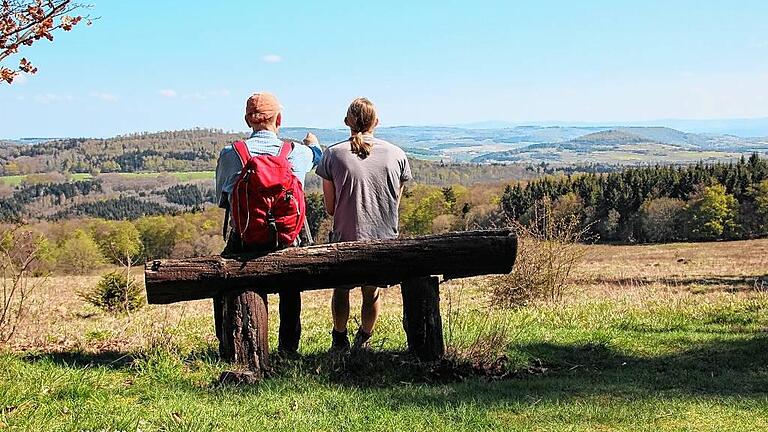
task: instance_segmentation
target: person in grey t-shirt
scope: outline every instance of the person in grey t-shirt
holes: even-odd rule
[[[378,123],[375,107],[366,98],[358,98],[351,103],[344,123],[351,128],[351,138],[328,149],[323,156],[316,172],[323,180],[324,201],[327,212],[333,216],[333,229],[331,233],[331,242],[345,241],[389,239],[398,237],[398,209],[404,183],[412,179],[410,168],[405,152],[397,146],[374,137],[373,132]],[[348,350],[347,324],[349,316],[349,289],[335,289],[331,305],[334,325],[332,333],[332,350]],[[363,286],[362,324],[356,335],[353,348],[358,349],[368,345],[380,308],[378,287]]]

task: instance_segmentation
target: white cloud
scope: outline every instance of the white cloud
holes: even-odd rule
[[[15,85],[22,85],[26,84],[29,80],[29,75],[25,73],[19,73],[19,74],[15,76],[13,83]]]
[[[50,93],[45,94],[39,94],[34,96],[34,100],[39,103],[47,104],[72,101],[74,98],[69,95],[62,95]]]
[[[279,55],[275,54],[267,54],[262,57],[262,61],[263,61],[267,63],[278,63],[282,62],[283,58]]]
[[[108,102],[114,102],[118,100],[117,96],[113,94],[104,92],[92,92],[91,95],[92,97]]]
[[[160,96],[168,98],[173,98],[177,97],[177,93],[175,90],[171,89],[160,89],[158,93]]]

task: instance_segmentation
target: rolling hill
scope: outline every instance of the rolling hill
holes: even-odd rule
[[[616,127],[589,133],[566,141],[557,141],[533,144],[524,147],[485,154],[471,159],[477,163],[500,162],[527,162],[540,160],[570,164],[590,162],[605,163],[683,163],[701,160],[718,160],[735,158],[744,153],[768,151],[768,139],[750,139],[727,135],[709,135],[688,133],[665,127]]]
[[[747,153],[768,151],[768,138],[745,138],[729,135],[695,134],[664,127],[624,127],[521,126],[498,129],[467,129],[456,127],[401,126],[379,128],[376,135],[402,147],[413,158],[451,163],[506,163],[519,162],[528,164],[546,162],[562,165],[591,164],[684,163],[701,160],[726,160]],[[247,134],[210,129],[187,130],[135,134],[104,139],[72,138],[33,143],[7,140],[0,143],[0,175],[13,175],[56,171],[65,172],[148,172],[203,171],[214,169],[220,149],[235,140],[244,138]],[[299,140],[308,132],[314,132],[325,146],[344,140],[349,132],[341,129],[282,128],[281,135]]]

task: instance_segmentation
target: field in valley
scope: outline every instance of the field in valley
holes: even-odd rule
[[[165,174],[173,177],[180,182],[186,182],[196,180],[209,180],[214,178],[215,174],[213,171],[198,171],[180,172],[162,173],[155,173],[151,172],[141,173],[118,173],[119,177],[125,180],[133,180],[145,178],[155,178]],[[11,176],[0,176],[0,182],[8,186],[17,186],[30,176],[24,175],[13,175]],[[71,181],[87,180],[93,178],[92,174],[84,173],[73,173],[70,178]]]
[[[209,430],[436,430],[636,431],[681,430],[711,431],[768,429],[768,239],[732,242],[631,246],[589,245],[586,257],[574,275],[570,291],[560,304],[537,304],[505,311],[488,308],[487,277],[446,282],[441,288],[444,328],[449,351],[464,362],[422,366],[406,356],[399,291],[395,287],[384,292],[385,309],[374,336],[374,352],[359,356],[332,357],[325,353],[330,343],[329,291],[305,293],[301,359],[275,361],[275,376],[254,387],[238,388],[218,385],[217,376],[229,367],[217,360],[210,301],[147,307],[129,316],[112,316],[84,303],[75,293],[94,285],[98,277],[53,277],[36,294],[29,320],[0,359],[0,430],[204,431]],[[273,347],[277,321],[274,313],[270,321]],[[270,297],[270,310],[276,310],[277,297]],[[359,295],[353,295],[354,309],[359,309]]]

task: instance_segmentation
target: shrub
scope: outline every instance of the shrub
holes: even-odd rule
[[[57,268],[67,274],[74,274],[78,275],[87,274],[105,263],[105,259],[96,243],[90,235],[83,230],[77,229],[71,236],[67,238],[59,245],[57,255]]]
[[[551,204],[547,199],[538,203],[530,214],[531,218],[527,226],[512,221],[512,226],[518,236],[518,255],[513,271],[509,274],[491,278],[491,301],[494,306],[508,308],[521,306],[537,300],[555,302],[560,301],[568,286],[568,280],[573,270],[583,257],[586,249],[582,243],[587,228],[581,229],[579,218],[573,215],[562,218],[556,217]]]
[[[141,257],[142,244],[140,234],[133,223],[126,221],[104,221],[100,220],[91,224],[91,230],[95,239],[105,256],[110,259],[113,263],[127,267],[134,265]]]
[[[179,233],[174,220],[166,216],[153,216],[139,219],[134,223],[140,235],[145,260],[169,258],[173,250]]]
[[[647,200],[640,206],[640,218],[644,240],[651,242],[664,242],[678,240],[685,237],[685,233],[680,231],[680,222],[684,212],[686,204],[683,200],[663,197],[654,199]]]
[[[144,306],[145,302],[141,285],[125,273],[118,271],[114,271],[104,275],[94,288],[89,291],[83,292],[79,294],[85,301],[108,312],[117,313],[125,313],[137,310]]]
[[[432,223],[435,218],[440,215],[448,212],[448,205],[445,200],[445,197],[441,189],[432,188],[422,185],[417,185],[404,198],[401,213],[400,212],[401,221],[400,226],[403,233],[411,235],[422,235],[432,233]]]

